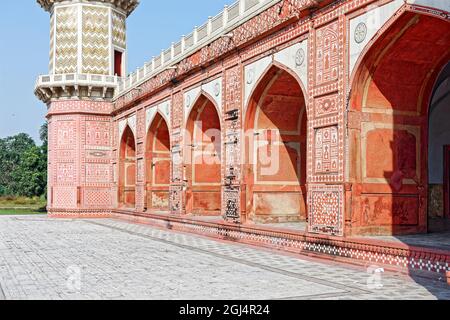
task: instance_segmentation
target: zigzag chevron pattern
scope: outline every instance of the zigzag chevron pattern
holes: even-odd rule
[[[82,51],[83,55],[82,62],[83,63],[82,72],[89,74],[98,74],[105,75],[109,74],[109,18],[108,9],[95,7],[83,6],[83,19],[82,17],[83,25],[83,46]]]
[[[117,46],[124,49],[126,48],[126,17],[114,11],[112,13],[112,22],[113,26],[112,27],[113,45]]]
[[[76,73],[77,69],[78,49],[78,45],[77,14],[78,8],[74,6],[72,7],[57,8],[56,13],[57,28],[56,35],[56,60],[55,73],[59,74],[72,73]]]
[[[53,14],[52,13],[50,20],[50,42],[49,65],[49,73],[52,74],[54,70],[54,61],[53,63],[54,57],[54,44],[55,46],[54,39],[54,27],[55,19]]]

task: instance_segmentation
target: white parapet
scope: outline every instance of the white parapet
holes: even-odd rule
[[[161,72],[173,66],[183,59],[194,53],[202,47],[225,35],[229,34],[235,28],[282,0],[239,0],[232,4],[225,6],[223,11],[215,16],[208,18],[208,21],[193,30],[190,34],[183,36],[181,40],[172,44],[171,49],[163,50],[161,54],[155,57],[142,68],[130,74],[120,82],[115,93],[117,98]]]
[[[47,102],[54,98],[59,98],[63,97],[70,98],[75,96],[80,97],[87,97],[103,99],[107,98],[111,99],[118,85],[120,78],[116,76],[88,74],[57,74],[55,75],[42,75],[38,77],[35,86],[35,93],[42,101]]]

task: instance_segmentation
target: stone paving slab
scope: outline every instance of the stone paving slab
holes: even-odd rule
[[[374,298],[397,299],[450,299],[450,288],[447,284],[422,278],[409,278],[399,274],[382,273],[379,279],[373,274],[361,268],[289,255],[241,244],[217,241],[194,235],[173,232],[113,219],[82,220],[54,219],[43,217],[22,216],[18,217],[0,217],[0,299],[231,299],[369,299]]]

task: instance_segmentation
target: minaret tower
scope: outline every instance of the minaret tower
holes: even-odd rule
[[[114,205],[114,198],[112,194],[113,181],[112,154],[112,117],[114,93],[121,77],[126,75],[126,19],[139,4],[138,0],[36,0],[50,15],[50,51],[49,74],[38,77],[35,90],[36,96],[47,104],[49,128],[48,203],[49,215],[87,217],[108,215]]]

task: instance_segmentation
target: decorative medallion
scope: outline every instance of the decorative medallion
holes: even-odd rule
[[[295,62],[297,67],[299,67],[303,65],[305,58],[305,52],[302,47],[296,52],[295,58]]]
[[[360,43],[361,43],[366,39],[367,33],[367,27],[365,23],[364,22],[360,22],[356,27],[355,32],[355,42],[359,44]]]
[[[185,105],[186,103],[186,108],[189,108],[191,103],[191,98],[189,94],[186,98]]]
[[[220,95],[221,90],[220,85],[219,83],[216,83],[214,87],[214,93],[216,97]]]
[[[251,69],[247,72],[247,84],[252,84],[254,80],[254,71],[255,70]]]

